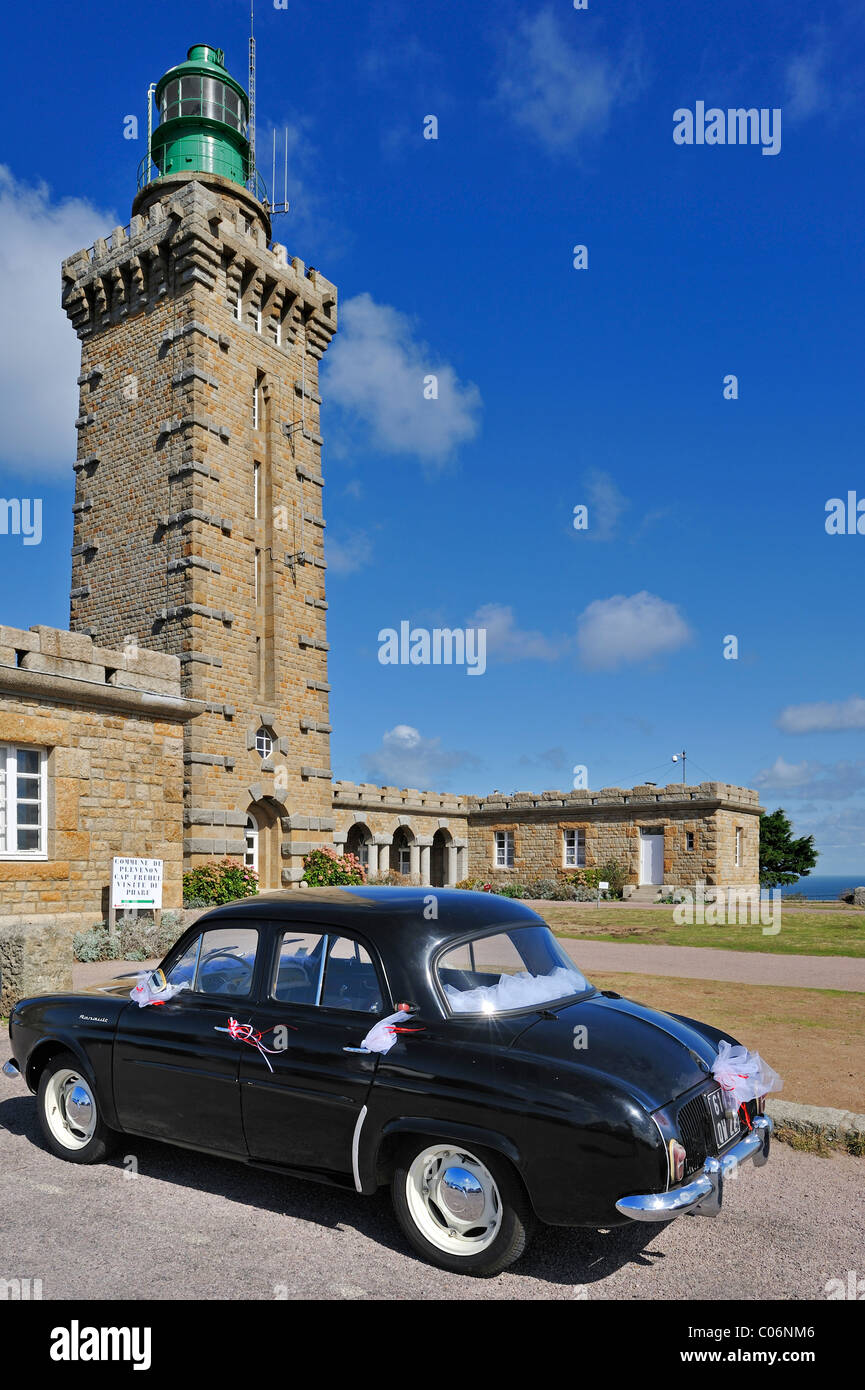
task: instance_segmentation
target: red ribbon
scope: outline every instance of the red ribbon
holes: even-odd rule
[[[263,1033],[255,1029],[251,1023],[241,1025],[234,1017],[229,1017],[227,1028],[216,1027],[215,1031],[227,1032],[234,1040],[249,1044],[257,1049],[264,1059],[270,1071],[274,1071],[266,1054],[277,1055],[279,1050],[267,1048],[263,1043]],[[289,1027],[294,1031],[298,1030],[290,1025],[274,1025],[264,1030],[264,1033],[271,1031],[280,1026]]]

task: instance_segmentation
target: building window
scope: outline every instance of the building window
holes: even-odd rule
[[[273,320],[275,343],[277,346],[281,346],[282,342],[282,325],[281,318],[277,315]]]
[[[248,814],[245,835],[244,865],[258,873],[259,862],[259,830],[256,822],[252,816]]]
[[[686,844],[686,851],[691,852],[695,849],[695,836],[693,832],[686,832],[685,836]]]
[[[257,519],[260,515],[260,494],[261,472],[261,464],[258,462],[254,462],[253,473],[254,509],[253,516]]]
[[[410,848],[406,846],[400,846],[397,852],[398,856],[397,871],[402,875],[408,876],[411,872],[411,855]]]
[[[740,868],[742,861],[742,831],[741,827],[737,827],[735,833],[735,866]]]
[[[255,746],[256,750],[262,759],[267,759],[272,754],[275,742],[274,736],[272,730],[262,725],[257,732],[256,737]]]
[[[254,430],[258,430],[262,427],[263,417],[263,399],[264,377],[261,373],[256,376],[252,394],[252,422]]]
[[[239,322],[242,322],[242,298],[239,286],[237,289],[229,290],[228,302],[228,306],[234,319]]]
[[[495,836],[495,868],[512,868],[514,864],[514,840],[513,833],[508,831],[496,831]]]
[[[261,334],[262,328],[262,312],[260,306],[254,310],[254,324],[256,332]]]
[[[23,858],[43,858],[47,856],[46,830],[46,751],[42,749],[0,744],[0,857]]]
[[[585,831],[575,829],[566,829],[563,833],[564,867],[585,867]]]
[[[260,549],[256,548],[254,554],[254,599],[256,607],[260,605],[261,589],[261,553]]]

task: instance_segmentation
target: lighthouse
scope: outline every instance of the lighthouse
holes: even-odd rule
[[[139,175],[139,184],[150,183],[154,164],[160,177],[198,173],[216,174],[242,186],[254,181],[248,137],[249,103],[245,90],[227,73],[223,51],[206,44],[199,44],[189,48],[186,61],[168,70],[155,86],[154,97],[160,124],[151,136],[148,152]]]
[[[337,326],[335,286],[272,238],[271,209],[250,152],[248,94],[230,74],[222,49],[197,43],[151,87],[156,118],[148,122],[148,153],[139,170],[129,223],[63,261],[63,305],[81,341],[70,626],[104,647],[167,652],[180,658],[184,694],[202,706],[183,734],[185,851],[186,868],[234,855],[258,870],[262,888],[287,886],[301,879],[303,854],[332,841],[322,467],[318,367]],[[136,678],[119,668],[109,678],[119,685]]]

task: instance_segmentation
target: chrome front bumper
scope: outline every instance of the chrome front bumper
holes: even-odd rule
[[[773,1123],[768,1115],[754,1117],[751,1131],[721,1157],[708,1157],[700,1174],[685,1185],[660,1194],[634,1195],[621,1198],[614,1204],[620,1213],[634,1220],[648,1222],[663,1222],[687,1213],[708,1216],[718,1216],[722,1206],[725,1179],[738,1177],[739,1166],[751,1159],[756,1166],[763,1166],[768,1160]]]

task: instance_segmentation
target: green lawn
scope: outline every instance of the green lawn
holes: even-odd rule
[[[603,903],[599,908],[589,903],[538,903],[538,912],[560,936],[626,943],[695,946],[768,953],[819,955],[865,956],[865,911],[850,908],[820,909],[783,908],[780,915],[780,931],[775,935],[764,935],[760,924],[729,925],[677,925],[673,919],[673,907],[628,908],[615,903]]]

